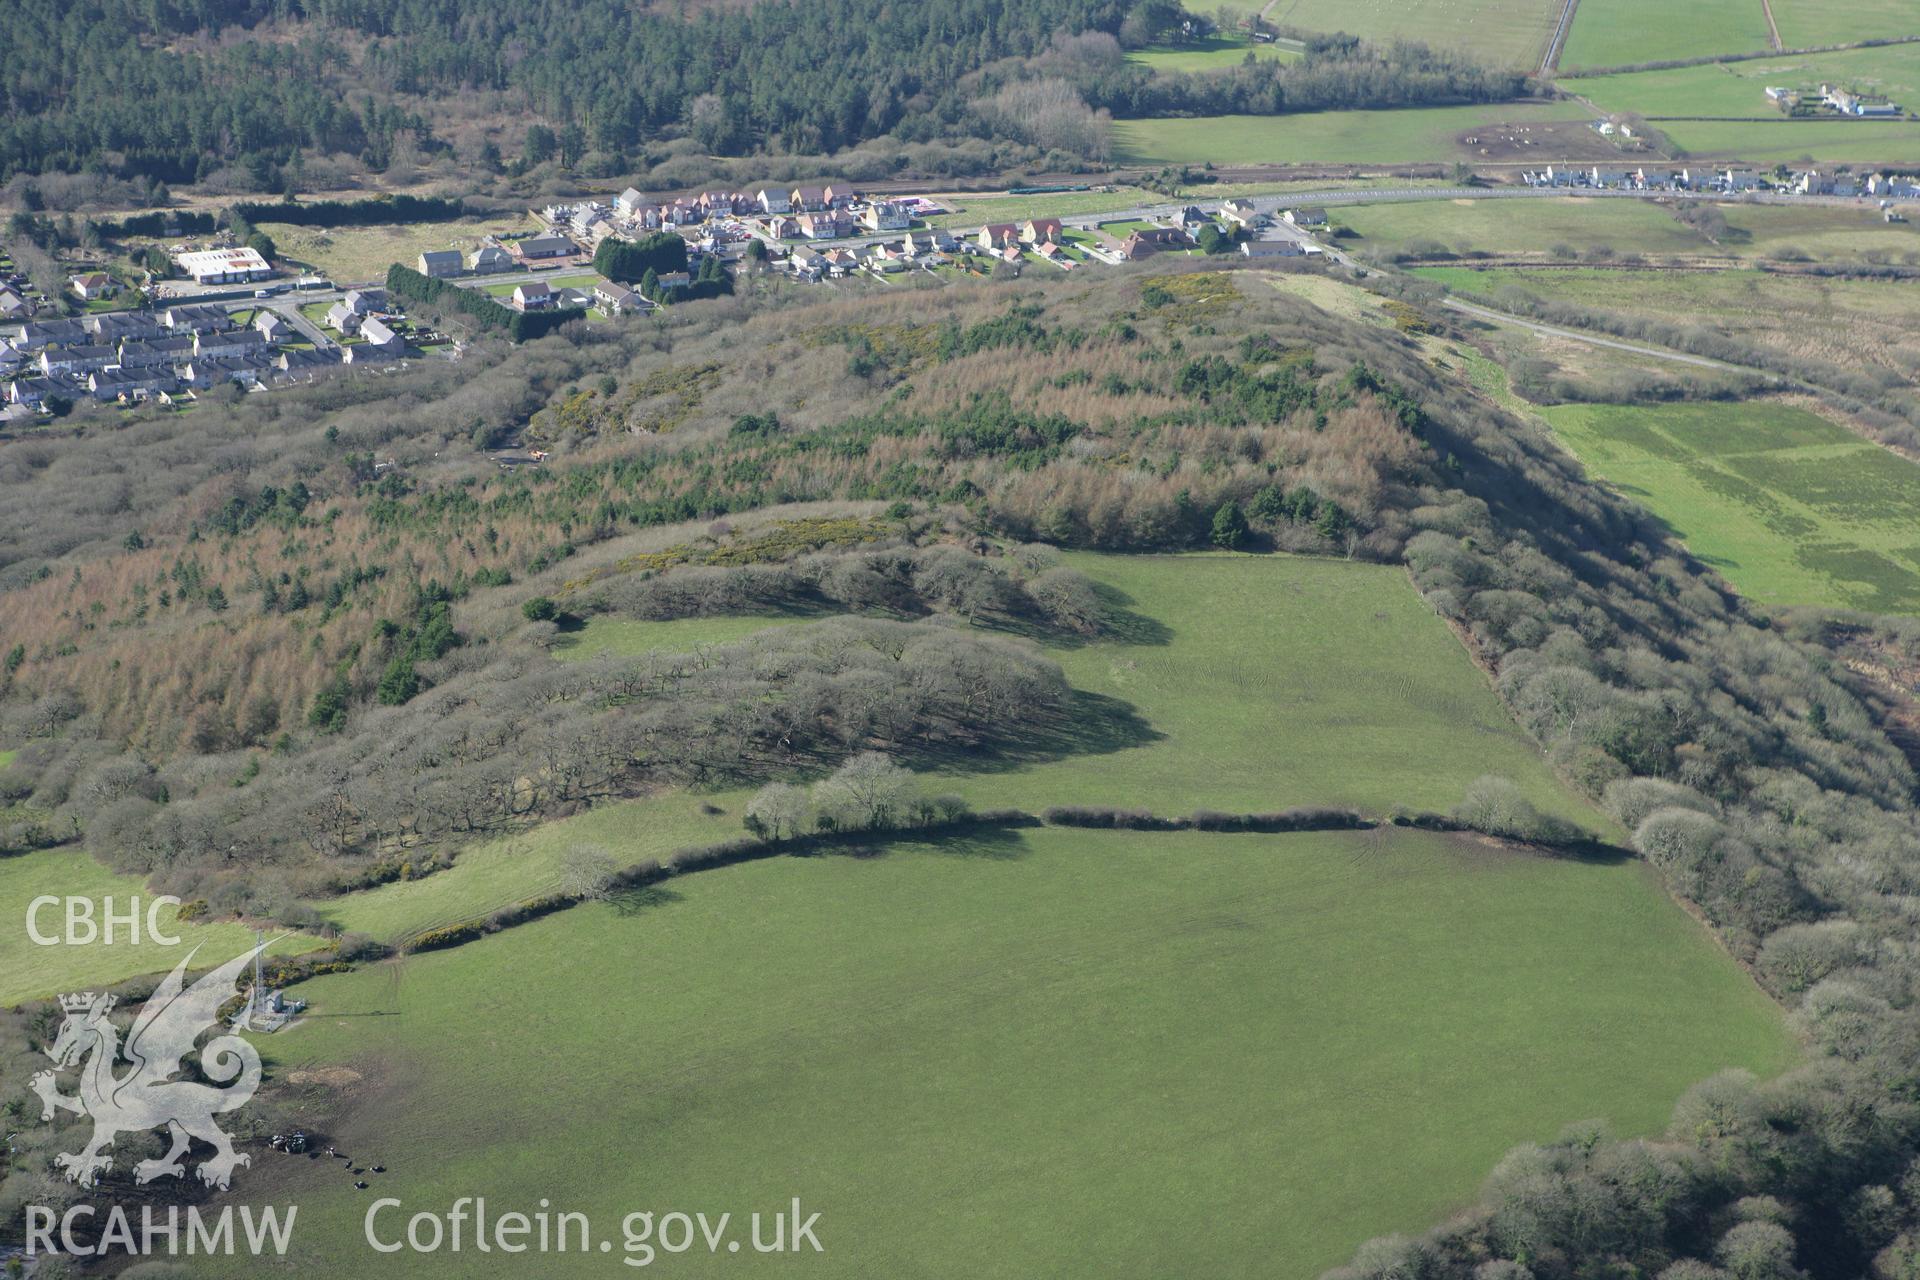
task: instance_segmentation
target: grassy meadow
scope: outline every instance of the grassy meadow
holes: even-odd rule
[[[1329,111],[1272,116],[1235,116],[1121,119],[1113,123],[1115,157],[1132,164],[1382,163],[1418,163],[1470,158],[1461,137],[1499,126],[1583,120],[1590,114],[1577,103],[1567,101],[1380,110]]]
[[[1622,66],[1654,61],[1763,50],[1770,47],[1770,33],[1759,0],[1690,0],[1677,6],[1668,0],[1581,0],[1560,61],[1561,68]]]
[[[1770,120],[1785,119],[1763,94],[1767,87],[1775,86],[1816,93],[1822,83],[1841,84],[1857,91],[1883,94],[1906,105],[1920,97],[1920,45],[1893,45],[1858,50],[1723,63],[1561,80],[1562,87],[1582,95],[1609,112],[1637,112],[1650,116],[1752,116]],[[1867,122],[1864,128],[1894,127]]]
[[[396,261],[413,267],[420,253],[430,250],[459,249],[464,253],[477,247],[487,235],[521,234],[534,226],[531,218],[523,213],[446,221],[331,228],[320,228],[270,222],[258,224],[283,256],[310,265],[340,284],[383,281],[388,267]]]
[[[1744,594],[1767,604],[1851,607],[1882,613],[1920,613],[1920,538],[1913,519],[1920,507],[1920,467],[1803,409],[1781,404],[1748,402],[1629,406],[1568,405],[1540,410],[1564,441],[1594,472],[1665,520],[1696,556],[1713,566]]]
[[[1075,690],[1073,724],[1009,763],[960,758],[937,762],[927,789],[962,793],[978,807],[1104,804],[1183,814],[1202,807],[1251,812],[1311,804],[1344,804],[1383,814],[1397,806],[1448,809],[1482,773],[1510,776],[1539,807],[1606,833],[1607,820],[1562,787],[1451,633],[1394,567],[1286,556],[1114,556],[1078,554],[1066,560],[1101,581],[1125,616],[1119,638],[1050,649]],[[552,891],[567,848],[582,842],[639,852],[624,862],[738,835],[745,791],[695,795],[678,792],[618,804],[467,850],[449,869],[322,904],[339,926],[390,940]],[[793,619],[700,618],[654,623],[601,619],[587,624],[571,653],[685,651]]]
[[[1904,281],[1837,277],[1788,276],[1756,269],[1661,272],[1658,290],[1649,290],[1647,272],[1585,268],[1475,268],[1451,266],[1415,268],[1412,273],[1497,304],[1505,290],[1520,289],[1538,297],[1560,299],[1623,314],[1703,326],[1763,348],[1843,366],[1908,375],[1920,365],[1920,295]]]
[[[1157,46],[1130,52],[1126,60],[1160,71],[1185,73],[1215,71],[1239,66],[1250,56],[1258,60],[1292,61],[1301,57],[1297,51],[1272,42],[1256,43],[1235,35],[1217,34],[1212,36],[1181,46]]]
[[[1485,60],[1532,70],[1539,64],[1560,12],[1559,0],[1276,0],[1264,12],[1268,22],[1315,32],[1345,32],[1376,41],[1412,40],[1438,48],[1465,49]]]
[[[1920,35],[1920,13],[1909,0],[1772,0],[1772,12],[1786,47],[1808,47],[1877,38]]]
[[[588,1213],[618,1251],[620,1217],[635,1210],[772,1211],[796,1196],[818,1213],[824,1254],[798,1261],[702,1252],[659,1260],[669,1275],[798,1273],[846,1277],[1313,1276],[1382,1229],[1418,1230],[1464,1201],[1507,1146],[1598,1116],[1625,1132],[1655,1132],[1686,1085],[1731,1064],[1771,1074],[1796,1057],[1777,1010],[1638,864],[1540,859],[1423,833],[1209,836],[1040,829],[996,838],[892,845],[877,856],[781,859],[693,875],[642,898],[574,910],[456,949],[305,983],[314,1016],[264,1043],[274,1071],[348,1069],[343,1092],[309,1091],[333,1142],[389,1170],[364,1194],[331,1162],[267,1158],[248,1173],[246,1196],[301,1205],[296,1251],[278,1275],[430,1276],[525,1275],[525,1262],[495,1254],[373,1255],[361,1236],[370,1194],[401,1197],[409,1212],[483,1192],[492,1213],[539,1204]],[[540,1275],[609,1274],[608,1257],[543,1256]]]
[[[155,918],[164,931],[181,939],[179,946],[155,944],[145,933],[146,905],[153,896],[139,878],[114,873],[77,848],[65,847],[0,858],[0,903],[7,904],[8,921],[0,931],[0,1006],[85,988],[110,985],[139,975],[169,970],[196,945],[203,948],[194,966],[201,969],[224,961],[254,945],[253,931],[238,923],[179,924],[175,907],[162,909]],[[124,928],[117,930],[114,944],[40,946],[32,941],[26,929],[26,909],[34,898],[44,895],[83,897],[95,900],[96,923],[104,923],[105,899],[113,897],[115,909],[125,913],[134,897],[141,899],[142,935],[138,945],[125,942]],[[57,935],[64,931],[63,907],[44,908],[36,921],[42,934]],[[296,954],[320,945],[314,938],[296,935],[275,943],[272,954]]]

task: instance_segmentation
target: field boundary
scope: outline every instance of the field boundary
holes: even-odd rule
[[[1539,74],[1543,78],[1550,78],[1556,70],[1575,16],[1579,0],[1565,0],[1560,18],[1543,57]]]

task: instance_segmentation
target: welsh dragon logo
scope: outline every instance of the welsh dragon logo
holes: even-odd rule
[[[215,1148],[215,1155],[196,1166],[196,1177],[211,1187],[227,1189],[235,1167],[251,1164],[251,1157],[234,1151],[230,1138],[213,1122],[216,1115],[236,1110],[252,1098],[262,1078],[261,1060],[253,1046],[237,1035],[220,1034],[199,1049],[201,1073],[216,1084],[172,1080],[201,1035],[217,1023],[219,1009],[237,994],[236,981],[266,942],[186,986],[185,974],[194,954],[190,952],[145,1002],[121,1045],[119,1029],[109,1018],[116,998],[91,992],[60,997],[66,1017],[48,1054],[56,1066],[35,1075],[30,1085],[43,1101],[42,1120],[51,1121],[57,1108],[94,1119],[92,1140],[79,1152],[58,1154],[54,1160],[72,1182],[91,1187],[113,1163],[106,1151],[119,1134],[166,1127],[172,1144],[165,1156],[135,1164],[137,1183],[185,1173],[190,1140],[197,1138]],[[69,1097],[58,1092],[57,1073],[79,1065],[79,1093]],[[117,1075],[122,1060],[132,1068]]]

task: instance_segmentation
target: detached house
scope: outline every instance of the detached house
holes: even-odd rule
[[[486,244],[473,251],[468,260],[468,269],[475,274],[488,274],[510,270],[514,264],[512,256],[497,244]]]
[[[434,279],[441,279],[460,275],[462,271],[462,256],[457,250],[426,251],[419,255],[418,266],[420,273]]]
[[[823,210],[829,207],[825,188],[820,186],[800,186],[792,189],[789,195],[789,211],[796,213]]]
[[[911,224],[911,218],[905,207],[890,201],[876,201],[868,206],[861,218],[862,224],[872,231],[906,230]]]
[[[1328,224],[1328,216],[1324,208],[1314,207],[1303,207],[1287,210],[1284,215],[1285,221],[1290,225],[1301,228],[1325,228]]]
[[[1017,246],[1020,241],[1019,227],[1011,223],[997,223],[984,226],[979,233],[978,240],[980,247],[991,252],[1001,250],[1009,246]]]
[[[623,285],[613,282],[603,281],[594,287],[592,293],[594,306],[604,314],[611,316],[617,316],[646,310],[650,305],[637,293]]]
[[[514,308],[526,312],[548,309],[553,303],[553,292],[545,281],[532,281],[516,286],[511,296],[511,303]]]
[[[615,207],[620,216],[630,219],[638,217],[641,211],[651,203],[650,199],[635,188],[629,186],[616,198]]]
[[[96,271],[70,277],[70,286],[75,295],[83,300],[92,301],[112,298],[118,291],[118,284],[109,274]]]
[[[1020,241],[1028,244],[1059,243],[1063,236],[1063,224],[1059,218],[1030,219],[1021,226]]]

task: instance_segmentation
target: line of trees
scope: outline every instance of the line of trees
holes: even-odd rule
[[[385,285],[391,293],[446,311],[457,312],[475,321],[481,328],[501,333],[518,343],[533,340],[586,315],[581,308],[560,308],[539,312],[521,312],[505,305],[482,290],[463,288],[445,281],[431,278],[402,264],[394,263],[389,268]]]

